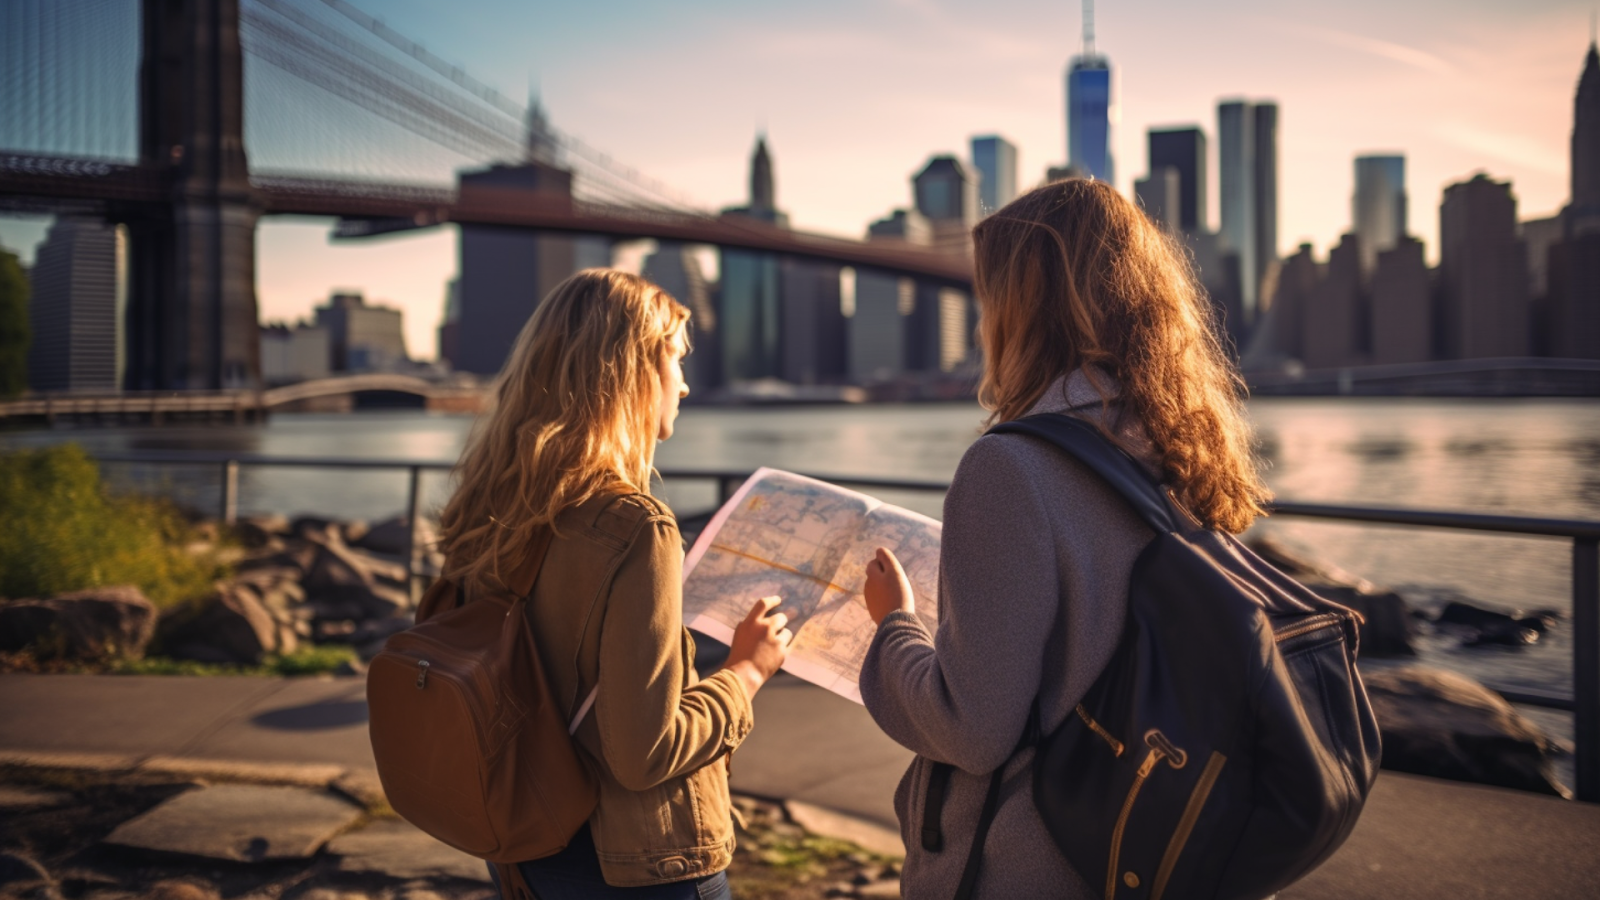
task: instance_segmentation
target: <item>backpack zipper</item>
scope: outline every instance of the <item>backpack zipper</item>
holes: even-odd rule
[[[1160,900],[1164,892],[1177,861],[1192,831],[1227,758],[1218,752],[1213,751],[1194,788],[1160,862],[1152,888],[1150,900]]]
[[[1328,627],[1329,625],[1338,624],[1346,618],[1344,614],[1336,612],[1330,612],[1315,616],[1296,625],[1274,633],[1275,643],[1281,643],[1287,640]]]
[[[1082,721],[1096,734],[1109,744],[1116,757],[1120,757],[1124,750],[1124,745],[1114,737],[1102,726],[1089,715],[1081,703],[1076,706],[1075,711]]]
[[[1187,754],[1168,739],[1158,729],[1152,729],[1145,733],[1145,742],[1151,749],[1142,762],[1126,796],[1113,831],[1110,849],[1105,896],[1107,900],[1114,900],[1117,888],[1121,845],[1126,825],[1136,799],[1144,783],[1164,757],[1173,769],[1180,769],[1187,763]],[[1139,882],[1135,873],[1129,872],[1123,878],[1131,888],[1136,888]]]

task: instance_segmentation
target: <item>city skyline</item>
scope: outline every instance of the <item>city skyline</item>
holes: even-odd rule
[[[763,125],[777,163],[779,191],[798,228],[858,236],[883,210],[908,205],[908,178],[933,153],[964,153],[970,136],[998,132],[1019,146],[1018,188],[1030,187],[1061,157],[1063,70],[1079,45],[1079,5],[1006,2],[981,13],[918,0],[788,10],[710,3],[669,13],[633,3],[603,12],[471,1],[446,11],[412,0],[396,0],[383,7],[386,21],[514,95],[532,70],[553,123],[683,191],[709,209],[743,197],[748,147]],[[1282,111],[1280,254],[1309,239],[1323,253],[1350,226],[1351,158],[1375,149],[1406,153],[1413,229],[1437,260],[1437,204],[1443,187],[1481,170],[1513,183],[1524,218],[1549,215],[1566,197],[1570,102],[1587,40],[1587,7],[1548,0],[1510,11],[1485,2],[1353,3],[1337,11],[1308,9],[1286,18],[1269,4],[1239,1],[1199,11],[1167,3],[1098,5],[1097,46],[1116,61],[1114,144],[1119,189],[1142,175],[1146,128],[1198,123],[1211,137],[1211,185],[1217,183],[1214,104],[1224,96],[1271,97]],[[406,309],[410,351],[427,357],[454,262],[454,229],[361,245],[327,246],[325,223],[269,222],[262,226],[259,281],[263,319],[297,319],[336,286],[350,286]],[[709,67],[740,70],[740,79],[710,80]],[[19,228],[6,228],[0,239],[17,248]],[[1219,210],[1214,193],[1206,221],[1216,228]]]

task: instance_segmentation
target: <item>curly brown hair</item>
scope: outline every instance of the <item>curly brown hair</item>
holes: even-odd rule
[[[1071,178],[1026,193],[975,226],[975,282],[985,363],[979,394],[994,422],[1021,417],[1060,376],[1084,368],[1092,384],[1097,370],[1109,373],[1121,385],[1121,413],[1136,416],[1155,447],[1167,482],[1179,500],[1207,527],[1237,533],[1249,527],[1271,497],[1258,471],[1244,405],[1245,387],[1218,338],[1219,328],[1210,303],[1196,281],[1188,253],[1125,198],[1104,182]],[[1095,384],[1111,409],[1111,385]],[[1101,429],[1115,441],[1114,421]]]

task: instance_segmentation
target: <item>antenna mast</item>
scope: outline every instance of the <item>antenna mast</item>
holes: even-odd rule
[[[1083,0],[1083,56],[1088,57],[1095,56],[1094,17],[1094,0]]]

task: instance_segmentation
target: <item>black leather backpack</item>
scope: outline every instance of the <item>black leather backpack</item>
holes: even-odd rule
[[[1071,716],[1050,735],[1024,734],[1024,744],[1039,741],[1034,764],[1034,802],[1057,845],[1076,869],[1109,900],[1262,899],[1297,880],[1330,856],[1352,831],[1378,770],[1380,743],[1376,723],[1356,668],[1358,614],[1318,596],[1266,563],[1230,535],[1200,529],[1139,466],[1091,425],[1065,415],[1049,413],[1004,423],[989,431],[1040,437],[1070,454],[1110,484],[1157,534],[1133,565],[1124,631],[1112,659]],[[968,897],[975,885],[982,845],[997,805],[1002,767],[995,771],[957,896]],[[942,780],[937,772],[930,784],[929,821],[937,837],[934,785]],[[1037,699],[1028,731],[1037,732]]]

